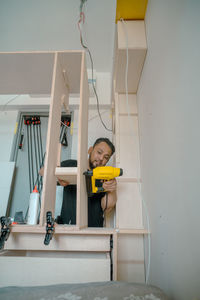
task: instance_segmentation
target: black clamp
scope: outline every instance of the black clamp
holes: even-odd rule
[[[0,219],[1,224],[1,228],[0,245],[0,250],[1,250],[4,248],[5,240],[6,242],[9,236],[10,232],[11,219],[8,217],[2,216]]]
[[[46,233],[45,237],[44,242],[45,245],[49,245],[50,241],[52,238],[54,231],[55,227],[54,229],[54,219],[52,217],[52,212],[50,211],[49,210],[46,214]]]

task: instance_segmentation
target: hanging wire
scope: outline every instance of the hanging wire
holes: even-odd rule
[[[6,106],[11,102],[13,101],[20,96],[22,95],[17,95],[13,97],[6,102],[3,106],[2,111],[1,109],[2,112],[5,111]]]
[[[107,127],[103,121],[101,115],[99,107],[99,101],[95,86],[94,85],[93,65],[93,61],[91,53],[88,47],[84,44],[82,34],[82,30],[81,28],[85,21],[85,16],[83,10],[82,12],[84,2],[88,1],[87,0],[83,0],[81,1],[80,10],[80,17],[78,23],[78,27],[80,34],[80,41],[82,46],[88,53],[90,58],[92,73],[92,85],[95,95],[97,102],[97,108],[100,119],[102,124],[106,130],[112,132],[112,129],[107,128]]]

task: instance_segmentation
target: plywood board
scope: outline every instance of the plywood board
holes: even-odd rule
[[[37,52],[39,51],[31,52],[8,52],[0,53],[0,94],[51,94],[52,78],[54,62],[54,57],[55,53],[59,53],[61,69],[65,70],[64,77],[69,89],[70,94],[79,94],[80,90],[80,74],[81,56],[82,50],[76,50],[70,51],[59,51]]]
[[[50,94],[51,92],[52,77],[54,60],[54,53],[42,53],[36,52],[34,53],[0,53],[0,94]]]
[[[116,206],[116,227],[120,229],[141,229],[143,228],[142,209],[142,203],[141,196],[139,191],[139,187],[137,183],[130,182],[124,183],[126,182],[118,182],[118,186],[117,191],[118,198]]]
[[[82,174],[88,169],[88,113],[89,91],[87,73],[86,66],[85,53],[83,53],[81,67],[80,95],[79,117],[78,132],[78,162],[77,185],[77,225],[81,228],[87,226],[88,222],[88,199],[85,180],[85,176]]]
[[[127,79],[128,93],[137,93],[137,90],[147,50],[146,41],[145,28],[144,21],[127,21],[124,23],[118,20],[117,27],[116,55],[115,64],[115,69],[114,73],[115,83],[115,91],[121,93],[126,93],[126,76],[127,54],[127,47],[128,49],[128,74]]]
[[[144,266],[144,258],[143,237],[141,236],[134,236],[126,235],[122,234],[124,235],[118,235],[118,265],[117,280],[133,282],[139,282],[144,283],[145,279]]]
[[[136,97],[136,94],[128,94],[128,106],[127,103],[127,99],[126,94],[118,94],[118,98],[119,114],[128,114],[130,111],[130,114],[135,114],[135,116],[138,112],[137,107]]]
[[[69,94],[79,94],[80,92],[80,86],[81,74],[80,69],[81,71],[82,55],[83,51],[76,51],[72,51],[62,52],[61,50],[59,53],[59,62],[63,71],[63,75],[65,83],[69,90]]]
[[[58,179],[66,181],[70,183],[71,184],[77,184],[77,167],[57,167],[55,173],[55,174]]]
[[[103,281],[110,281],[110,260],[107,258],[58,258],[32,257],[0,257],[1,273],[2,274],[0,283],[0,287],[9,286],[40,286],[57,284],[76,283],[94,282]],[[21,270],[23,265],[23,271]]]
[[[56,195],[56,182],[55,171],[57,164],[57,155],[59,139],[60,128],[61,112],[61,108],[62,98],[64,94],[68,98],[68,91],[64,81],[62,70],[59,61],[59,56],[56,52],[55,56],[53,77],[52,86],[52,93],[50,107],[49,119],[47,136],[46,149],[46,154],[44,170],[44,177],[42,199],[41,205],[40,222],[41,226],[46,220],[46,211],[52,211],[54,216],[55,201]]]
[[[73,251],[108,252],[110,251],[110,235],[83,235],[75,234],[77,235],[69,234],[71,235],[65,234],[54,234],[48,246],[44,245],[45,234],[37,233],[24,233],[18,234],[14,233],[9,236],[9,239],[5,243],[5,249],[10,250],[32,250],[37,251],[35,250],[48,251]]]
[[[125,22],[119,21],[117,23],[118,49],[126,49],[127,45],[127,39],[128,37],[128,49],[142,49],[147,50],[146,36],[145,31],[145,24],[143,20],[130,20],[128,21],[123,21]],[[126,37],[127,34],[127,38]]]
[[[123,170],[123,176],[124,178],[129,177],[138,178],[140,175],[139,153],[139,149],[138,128],[138,118],[135,116],[120,116],[118,120],[119,120],[119,124],[120,130],[119,134],[120,140],[120,144],[119,153],[120,155],[117,166],[122,168]]]

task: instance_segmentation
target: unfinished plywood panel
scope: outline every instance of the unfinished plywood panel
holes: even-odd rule
[[[54,64],[54,53],[50,52],[34,52],[26,53],[21,52],[17,53],[0,53],[0,94],[46,94],[50,95],[51,91],[52,80],[52,76]]]
[[[118,100],[117,98],[118,104],[119,115],[123,115],[127,116],[129,113],[132,117],[132,115],[137,116],[138,114],[137,104],[136,99],[136,94],[128,94],[126,98],[126,94],[118,94]],[[127,98],[128,96],[128,100]],[[128,102],[128,106],[127,104]]]
[[[48,246],[44,245],[44,241],[45,233],[41,234],[42,233],[22,233],[20,234],[12,233],[9,238],[5,244],[5,250],[32,250],[36,251],[40,250],[45,251],[72,251],[109,252],[110,250],[110,235],[92,235],[64,234],[58,235],[60,234],[54,234],[52,239]]]
[[[139,155],[139,149],[138,128],[138,118],[135,116],[119,116],[118,120],[119,124],[119,137],[118,137],[120,141],[119,146],[119,152],[117,164],[122,168],[123,168],[123,176],[124,178],[128,177],[139,178],[140,174]]]
[[[69,184],[76,184],[77,182],[77,167],[57,167],[55,173],[55,174],[57,178],[58,179],[63,180],[69,182]]]
[[[145,27],[144,21],[127,21],[123,22],[118,20],[117,25],[116,55],[114,75],[115,81],[115,91],[119,93],[126,93],[126,86],[125,82],[126,74],[127,50],[128,47],[128,72],[127,81],[128,93],[136,93],[138,86],[144,62],[146,54],[147,48],[146,42]]]
[[[88,225],[88,199],[85,181],[85,177],[83,174],[88,168],[88,128],[88,111],[89,93],[88,80],[86,67],[85,52],[82,56],[81,67],[80,90],[80,98],[79,113],[78,136],[78,161],[77,184],[77,226],[82,229]]]
[[[55,171],[57,164],[57,154],[59,142],[60,125],[61,115],[61,106],[64,98],[68,99],[69,95],[68,93],[68,89],[64,80],[62,67],[59,60],[60,58],[58,53],[55,53],[54,68],[53,74],[52,89],[52,93],[50,107],[49,119],[47,136],[46,149],[46,155],[44,171],[44,175],[43,190],[41,206],[40,220],[40,224],[44,224],[46,217],[46,211],[52,211],[54,215],[56,192],[56,182]]]
[[[132,229],[130,228],[138,229],[142,229],[143,227],[142,214],[142,206],[141,197],[140,195],[138,183],[128,182],[118,182],[118,200],[116,206],[116,227],[122,229]]]
[[[118,266],[117,279],[121,281],[136,282],[143,283],[145,282],[144,267],[144,255],[143,240],[143,236],[127,235],[123,234],[123,235],[118,234]]]
[[[104,258],[98,258],[98,254],[95,259],[94,257],[88,258],[59,258],[51,257],[53,258],[39,257],[0,257],[1,273],[0,287],[9,286],[38,286],[58,284],[75,283],[79,283],[103,281],[110,281],[110,259],[106,257]],[[13,270],[9,273],[8,270]],[[23,265],[23,271],[21,270]]]

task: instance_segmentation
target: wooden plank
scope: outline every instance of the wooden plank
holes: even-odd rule
[[[49,118],[47,137],[46,146],[46,154],[44,170],[44,177],[42,199],[41,206],[40,221],[40,225],[43,225],[46,219],[46,211],[52,211],[54,215],[56,192],[56,184],[55,169],[57,165],[57,154],[58,148],[60,127],[61,113],[61,104],[63,95],[67,95],[65,96],[68,97],[68,91],[65,84],[63,77],[61,66],[59,62],[58,53],[56,53],[55,56],[53,77],[51,98]]]
[[[52,75],[54,59],[54,53],[0,53],[0,90],[1,94],[50,94],[51,92]]]
[[[110,260],[107,258],[97,257],[89,257],[85,258],[78,257],[74,258],[40,257],[0,257],[1,273],[4,274],[1,278],[0,287],[11,286],[39,286],[60,284],[73,283],[98,282],[103,281],[110,281]],[[23,271],[21,270],[23,265]]]
[[[144,21],[126,21],[125,24],[120,21],[117,24],[117,44],[116,55],[115,72],[116,90],[114,91],[121,93],[126,93],[125,83],[126,65],[127,55],[126,51],[127,45],[128,41],[128,75],[127,77],[128,81],[128,93],[136,93],[138,86],[146,54],[147,49],[146,42],[145,28]],[[125,39],[127,35],[128,39]]]
[[[60,142],[58,144],[57,158],[57,167],[60,167],[61,153],[61,148],[62,146]]]
[[[55,234],[74,234],[93,235],[110,235],[114,233],[115,231],[115,229],[103,228],[88,228],[80,229],[76,226],[72,226],[65,224],[61,225],[55,224]],[[16,224],[11,226],[11,232],[14,233],[45,233],[46,231],[46,226],[32,225],[18,225]]]
[[[32,250],[37,251],[35,250],[46,251],[73,251],[106,252],[110,252],[110,235],[100,235],[94,234],[96,235],[72,234],[54,234],[48,246],[44,245],[45,233],[38,234],[20,233],[22,234],[11,233],[8,239],[5,243],[4,250]]]
[[[128,94],[128,106],[127,108],[127,103],[126,94],[118,94],[118,101],[119,113],[120,115],[125,114],[127,114],[129,109],[131,114],[137,115],[138,113],[136,98],[136,94]]]
[[[88,113],[89,91],[87,73],[86,66],[85,53],[83,52],[82,58],[81,69],[80,92],[79,120],[78,129],[78,161],[77,184],[77,217],[76,224],[81,228],[86,227],[88,223],[88,199],[85,180],[83,173],[87,170],[88,166],[88,153],[87,155],[88,149]]]
[[[81,74],[80,70],[81,70],[82,59],[82,55],[83,51],[82,50],[76,51],[72,50],[74,51],[67,51],[65,52],[59,51],[59,62],[63,71],[63,76],[66,87],[69,89],[69,94],[79,94],[80,92],[80,86]]]
[[[139,188],[137,183],[127,182],[128,183],[122,182],[124,183],[118,183],[118,200],[116,204],[116,227],[120,229],[139,229],[143,228],[142,207],[141,197],[140,195]]]
[[[0,90],[1,94],[46,94],[50,95],[51,93],[52,77],[54,61],[54,56],[57,51],[32,51],[26,52],[0,52]],[[81,62],[81,58],[82,50],[70,50],[66,51],[58,51],[61,56],[60,60],[63,67],[66,71],[66,78],[69,78],[70,93],[77,94],[80,92],[80,73],[79,71]]]
[[[77,184],[77,167],[57,167],[55,171],[55,174],[58,179],[62,180],[67,181],[71,184]]]
[[[117,163],[117,167],[121,167],[123,170],[123,177],[134,178],[138,178],[140,175],[139,153],[139,148],[138,127],[138,119],[139,118],[130,116],[131,117],[124,116],[120,116],[118,120],[120,128],[120,133],[119,131],[120,139],[120,151],[119,166]],[[129,151],[126,150],[129,149]]]
[[[144,235],[149,234],[148,230],[144,229],[129,229],[125,228],[127,229],[118,229],[118,234],[124,234],[129,235],[127,234],[134,235]]]
[[[138,282],[143,283],[145,282],[144,261],[144,253],[143,240],[143,236],[118,235],[118,270],[117,277],[119,281]]]
[[[118,166],[120,163],[120,134],[119,117],[119,94],[117,93],[115,93],[114,102],[115,100],[115,143],[116,151],[115,155],[116,163]]]

